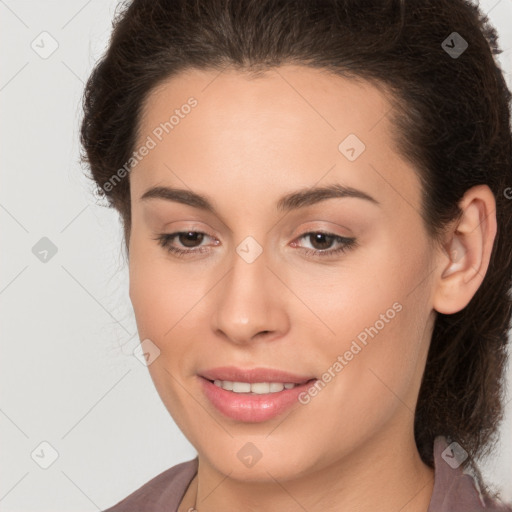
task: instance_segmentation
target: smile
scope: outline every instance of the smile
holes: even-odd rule
[[[213,384],[227,391],[231,391],[236,393],[264,394],[281,392],[285,389],[292,389],[301,384],[292,383],[270,382],[259,382],[255,383],[231,381],[214,380]]]

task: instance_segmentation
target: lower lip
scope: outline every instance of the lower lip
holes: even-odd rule
[[[305,391],[313,384],[316,379],[312,379],[306,383],[291,389],[285,389],[279,392],[263,394],[236,393],[231,391],[227,391],[204,378],[200,377],[204,392],[210,401],[221,413],[230,418],[238,421],[249,422],[262,422],[273,418],[281,414],[292,406],[293,404],[298,402],[298,397],[300,393]]]

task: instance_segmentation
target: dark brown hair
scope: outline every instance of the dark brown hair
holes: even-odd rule
[[[434,437],[441,434],[459,442],[472,458],[483,455],[494,440],[502,415],[507,336],[512,312],[512,199],[512,149],[510,123],[510,94],[494,55],[499,53],[496,31],[476,5],[462,0],[359,1],[355,0],[135,0],[119,9],[108,49],[94,69],[86,85],[83,102],[84,116],[81,128],[84,161],[90,165],[92,178],[101,192],[122,216],[127,252],[131,225],[128,175],[113,187],[103,187],[133,153],[144,102],[158,84],[188,68],[220,70],[230,67],[250,74],[288,63],[329,70],[343,76],[365,79],[387,90],[395,108],[389,115],[396,129],[397,148],[417,169],[422,185],[422,218],[434,242],[440,242],[444,228],[461,214],[457,204],[470,187],[486,183],[495,194],[498,229],[488,271],[478,291],[464,309],[452,315],[437,314],[431,344],[415,415],[415,438],[422,459],[433,468],[432,450]],[[467,48],[458,55],[447,51],[465,40]]]

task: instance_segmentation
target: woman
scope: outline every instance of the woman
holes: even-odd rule
[[[474,460],[492,446],[501,416],[507,333],[511,317],[512,233],[512,174],[509,91],[492,54],[498,52],[496,33],[476,6],[461,0],[410,1],[274,0],[135,0],[118,14],[108,51],[92,73],[85,90],[82,142],[93,180],[122,218],[130,273],[130,293],[144,355],[155,387],[172,417],[196,449],[197,457],[160,474],[107,511],[343,511],[419,512],[512,510],[486,489]]]

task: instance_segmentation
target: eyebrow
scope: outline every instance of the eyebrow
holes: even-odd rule
[[[281,212],[285,212],[309,206],[331,198],[345,198],[347,197],[363,199],[380,206],[380,202],[361,190],[337,184],[327,186],[321,187],[300,189],[284,196],[276,203],[276,209]],[[142,200],[157,198],[180,203],[209,212],[218,215],[212,203],[208,197],[185,189],[180,189],[161,186],[157,186],[149,189],[139,198]]]

